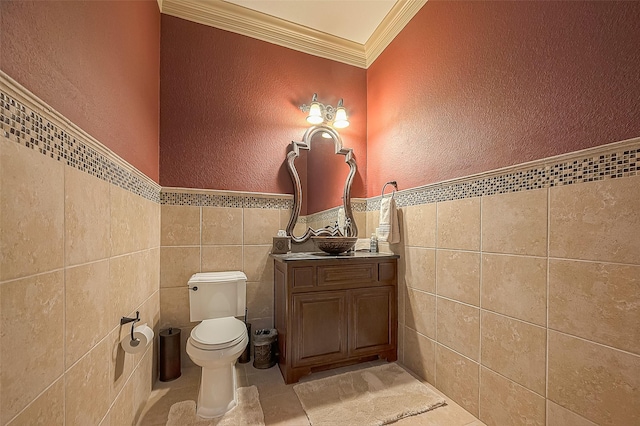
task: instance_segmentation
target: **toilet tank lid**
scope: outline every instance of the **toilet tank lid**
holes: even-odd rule
[[[193,283],[214,282],[220,282],[237,281],[242,280],[246,281],[247,279],[246,275],[240,271],[227,271],[223,272],[206,272],[193,274],[189,280],[189,284]]]

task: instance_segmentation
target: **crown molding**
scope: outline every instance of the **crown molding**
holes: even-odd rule
[[[365,68],[369,67],[403,29],[415,15],[427,2],[427,0],[398,0],[371,36],[366,42],[364,46],[365,54]]]
[[[365,49],[364,45],[318,31],[233,4],[219,0],[198,1],[194,0],[162,0],[162,13],[257,39],[313,55],[333,60],[362,68],[366,67]]]
[[[362,68],[367,69],[428,0],[398,0],[372,35],[364,45],[258,12],[238,5],[220,0],[157,0],[162,13],[257,39],[302,52]]]

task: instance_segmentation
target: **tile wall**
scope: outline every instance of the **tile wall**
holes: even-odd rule
[[[229,207],[202,205],[186,205],[162,204],[161,209],[160,288],[161,328],[181,328],[182,345],[181,363],[185,366],[193,365],[185,350],[186,339],[197,322],[190,322],[189,311],[189,298],[187,283],[193,273],[241,270],[247,275],[247,297],[248,319],[253,329],[273,327],[273,262],[269,257],[273,238],[279,229],[285,229],[291,214],[286,202],[274,204],[267,202],[268,198],[263,198],[264,202],[247,202],[246,197],[239,193],[237,206]],[[174,203],[173,198],[164,192],[162,196],[163,203]],[[200,191],[201,195],[211,191]]]
[[[161,251],[160,271],[161,329],[172,327],[181,329],[182,348],[181,361],[184,367],[193,365],[185,351],[186,341],[197,322],[191,322],[189,316],[189,298],[187,283],[193,273],[241,270],[247,275],[247,298],[248,320],[253,330],[273,327],[273,262],[269,257],[272,245],[272,239],[280,229],[286,229],[291,214],[292,196],[234,192],[232,197],[228,191],[189,190],[176,188],[164,188],[161,197]],[[366,212],[353,212],[362,236],[366,224]],[[300,236],[313,223],[296,224]]]
[[[150,345],[145,352],[134,355],[124,353],[119,343],[130,330],[119,323],[121,316],[134,316],[138,309],[142,319],[158,332],[160,307],[159,276],[160,244],[160,204],[135,192],[159,193],[159,187],[146,183],[135,191],[123,184],[125,176],[146,182],[144,177],[97,153],[89,142],[81,140],[79,128],[73,140],[77,153],[65,151],[67,138],[74,133],[73,126],[54,117],[50,109],[5,93],[9,88],[3,85],[0,121],[0,425],[122,425],[134,423],[149,395],[155,376],[154,346]],[[106,173],[97,170],[105,164]]]
[[[489,425],[640,425],[640,240],[640,175],[626,177],[408,206],[399,209],[403,243],[386,248],[401,254],[399,360]],[[378,212],[368,211],[368,231],[377,225]]]

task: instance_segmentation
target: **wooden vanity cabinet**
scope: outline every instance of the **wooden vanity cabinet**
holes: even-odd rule
[[[286,384],[297,382],[299,378],[312,372],[333,368],[377,358],[384,358],[391,362],[397,360],[397,255],[369,254],[356,257],[331,257],[315,259],[303,259],[289,255],[274,255],[274,293],[275,326],[278,331],[279,366]]]

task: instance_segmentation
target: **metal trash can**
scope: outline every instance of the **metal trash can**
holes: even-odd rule
[[[239,356],[238,361],[240,363],[248,363],[250,360],[251,330],[251,323],[246,323],[247,333],[248,338],[249,336],[249,340],[242,354]]]
[[[277,329],[258,329],[253,336],[254,343],[254,358],[253,367],[260,369],[266,369],[275,365],[277,361]]]
[[[179,378],[181,374],[180,335],[181,335],[181,330],[176,328],[171,328],[160,332],[159,351],[159,381],[170,381]]]

